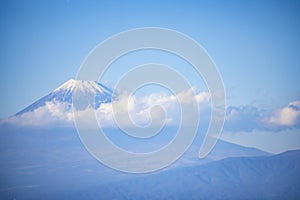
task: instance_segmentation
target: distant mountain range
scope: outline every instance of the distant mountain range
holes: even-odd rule
[[[117,182],[92,188],[88,188],[85,192],[92,196],[101,195],[104,199],[108,198],[133,199],[299,199],[300,195],[300,150],[296,151],[289,151],[282,154],[268,157],[234,158],[230,158],[198,166],[181,168],[143,176]]]
[[[31,128],[1,128],[0,143],[0,199],[7,199],[140,199],[298,199],[300,195],[300,151],[292,151],[273,156],[257,150],[219,141],[214,149],[206,160],[199,160],[196,153],[188,152],[173,165],[161,171],[149,174],[139,175],[118,172],[104,166],[89,154],[81,143],[74,129],[58,128],[53,129]],[[262,154],[266,156],[253,156]]]

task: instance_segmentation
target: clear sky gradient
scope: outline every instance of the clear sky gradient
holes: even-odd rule
[[[174,0],[158,1],[71,1],[51,0],[37,1],[16,1],[12,0],[0,2],[0,89],[1,98],[0,111],[0,118],[5,118],[13,115],[38,99],[44,96],[69,79],[75,78],[80,65],[94,47],[107,38],[122,31],[135,28],[146,27],[159,27],[173,29],[189,36],[195,40],[206,49],[218,67],[224,82],[227,94],[227,106],[249,106],[235,108],[235,113],[239,116],[234,127],[241,128],[240,132],[224,132],[222,136],[223,140],[247,146],[256,147],[266,151],[277,153],[291,149],[300,148],[299,123],[292,129],[282,129],[275,131],[266,131],[255,124],[256,117],[262,113],[256,109],[270,110],[286,106],[291,102],[300,100],[300,61],[299,56],[300,48],[300,1],[201,1],[178,1]],[[201,90],[206,90],[203,86],[203,80],[195,78],[193,72],[186,69],[185,63],[169,55],[146,51],[130,55],[117,61],[105,78],[105,83],[113,86],[118,77],[131,66],[151,62],[168,64],[180,71],[195,85]],[[285,107],[281,113],[289,111],[296,113],[298,108]],[[251,133],[242,131],[245,124],[247,126],[253,124]]]
[[[150,26],[174,29],[190,36],[205,48],[216,63],[223,78],[228,97],[227,101],[228,105],[252,105],[264,108],[273,108],[285,105],[292,101],[300,100],[300,62],[299,57],[300,37],[300,1],[153,1],[71,1],[1,1],[0,12],[0,72],[1,76],[0,83],[1,102],[0,106],[0,118],[5,118],[14,114],[48,93],[67,80],[75,77],[80,65],[91,50],[98,44],[110,36],[129,29]]]

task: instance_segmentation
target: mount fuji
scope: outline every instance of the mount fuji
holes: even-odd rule
[[[65,128],[72,129],[72,131],[76,136],[76,130],[74,130],[72,109],[73,95],[75,91],[85,96],[93,95],[94,99],[92,107],[95,110],[99,108],[101,104],[108,104],[119,99],[114,94],[113,90],[105,85],[95,81],[70,79],[52,91],[52,92],[36,101],[13,116],[11,121],[8,120],[9,130],[11,127],[30,128],[48,129],[50,130],[58,128]],[[213,160],[217,160],[229,157],[237,157],[241,156],[245,157],[254,156],[266,156],[272,154],[253,148],[245,147],[223,141],[219,141],[216,147],[207,158],[202,163],[209,162]],[[196,155],[203,137],[202,131],[205,131],[205,127],[202,127],[194,141],[194,144],[187,153],[188,156],[179,162],[178,162],[180,166],[181,161],[184,163],[188,162],[193,163],[200,163]],[[117,128],[109,126],[110,127],[105,127],[112,140],[117,141],[120,145],[124,144],[125,147],[132,146],[131,144],[133,141],[129,138],[123,136],[124,134]],[[176,133],[176,129],[169,127],[165,131],[165,136],[159,137],[153,142],[163,143],[172,139],[171,135]],[[136,149],[140,148],[138,141]],[[146,148],[147,144],[143,144],[143,148]],[[103,115],[103,118],[107,118],[107,115]]]
[[[64,105],[64,111],[70,111],[72,108],[72,95],[75,90],[80,91],[80,94],[87,95],[94,95],[95,99],[94,101],[93,108],[96,109],[103,103],[109,103],[112,101],[112,97],[113,91],[108,87],[102,84],[95,81],[79,80],[70,79],[66,82],[57,88],[52,92],[38,100],[29,106],[17,113],[16,116],[19,116],[25,113],[33,111],[41,107],[46,105],[47,103],[51,103],[55,105],[62,104]]]
[[[93,94],[94,100],[92,107],[95,110],[99,108],[101,104],[109,104],[118,99],[114,96],[114,92],[109,87],[95,81],[79,80],[70,79],[55,89],[47,95],[41,98],[12,117],[11,123],[8,123],[10,127],[31,128],[45,129],[46,128],[50,130],[64,127],[72,130],[73,134],[77,135],[73,121],[72,102],[73,104],[73,93],[79,91],[81,95],[88,96]],[[186,153],[186,156],[178,162],[179,166],[188,163],[197,164],[204,163],[229,157],[237,157],[241,156],[245,157],[254,156],[266,156],[270,154],[254,148],[245,147],[223,141],[219,141],[216,147],[206,159],[200,162],[196,155],[199,147],[203,139],[203,132],[205,131],[205,127],[200,128],[192,146]],[[149,148],[152,149],[153,142],[157,146],[162,146],[170,140],[176,132],[176,129],[172,127],[167,127],[160,137],[156,137],[151,143],[147,144],[138,141],[134,141],[121,131],[113,126],[107,126],[109,127],[104,127],[110,139],[116,142],[120,145],[133,151],[140,149],[142,144],[143,149]],[[101,113],[103,118],[100,119],[108,118],[107,113]],[[61,133],[62,136],[65,133]],[[133,142],[136,145],[132,145]]]

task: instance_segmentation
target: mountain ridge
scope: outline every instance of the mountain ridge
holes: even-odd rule
[[[180,199],[265,199],[298,199],[300,196],[300,150],[291,150],[283,153],[271,156],[243,157],[227,158],[198,166],[190,166],[183,168],[176,168],[168,171],[164,171],[154,174],[149,174],[142,177],[135,177],[130,179],[112,183],[108,185],[103,185],[99,192],[107,191],[105,198],[112,196],[117,198],[122,196],[122,194],[129,194],[126,199],[137,198],[150,199],[161,199],[173,197]],[[164,188],[168,191],[163,191],[159,188]],[[169,181],[159,181],[167,179]],[[142,188],[148,188],[144,191]]]

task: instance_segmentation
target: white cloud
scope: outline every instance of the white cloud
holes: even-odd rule
[[[73,125],[73,114],[71,111],[70,104],[66,103],[56,102],[46,102],[46,104],[32,111],[24,113],[21,115],[14,116],[4,120],[1,122],[7,123],[14,124],[22,126],[49,126],[53,125],[60,126],[69,126]]]
[[[290,103],[289,104],[289,105],[280,109],[275,110],[271,116],[267,119],[267,122],[272,125],[283,126],[294,126],[298,124],[300,120],[300,101],[295,101]]]
[[[180,109],[179,104],[186,105],[192,103],[193,97],[201,108],[205,108],[209,106],[210,94],[205,92],[194,94],[195,88],[182,92],[176,95],[169,95],[157,93],[154,93],[148,96],[141,97],[131,96],[125,93],[120,95],[117,100],[112,103],[101,104],[99,108],[95,111],[99,124],[103,127],[110,127],[115,125],[114,117],[118,118],[121,126],[132,126],[132,121],[134,125],[143,126],[149,125],[151,123],[160,125],[163,120],[167,124],[175,124],[180,122]],[[46,104],[30,112],[26,112],[21,115],[14,116],[1,122],[16,124],[22,126],[74,126],[73,119],[74,119],[71,104],[66,102],[60,102],[56,101],[54,102],[46,102]],[[92,108],[88,108],[85,110],[79,111],[78,114],[82,119],[88,119],[90,112]],[[127,117],[129,114],[130,118]]]
[[[194,89],[189,89],[191,90],[184,91],[176,95],[169,95],[157,93],[142,97],[130,96],[126,94],[120,95],[118,100],[111,103],[102,104],[96,112],[98,117],[98,121],[102,124],[112,127],[114,116],[118,122],[119,126],[133,126],[131,125],[146,126],[152,124],[160,125],[163,121],[167,124],[173,124],[180,123],[180,105],[191,104],[193,99],[203,108],[208,105],[210,98],[209,93],[205,92],[194,94]]]

